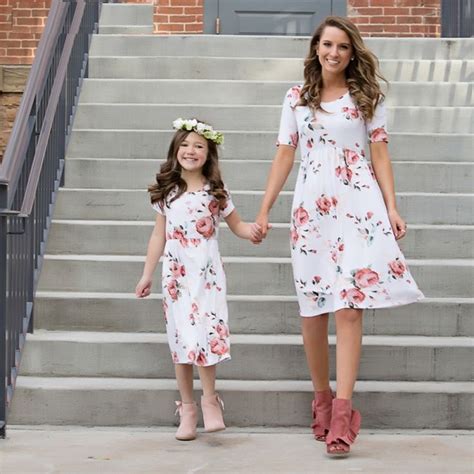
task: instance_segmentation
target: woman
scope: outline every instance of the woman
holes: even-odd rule
[[[292,266],[300,310],[304,345],[315,393],[312,428],[316,439],[327,443],[327,454],[335,456],[347,455],[359,431],[361,418],[359,412],[352,409],[351,401],[359,364],[361,350],[363,309],[395,306],[413,302],[423,297],[407,268],[404,258],[396,242],[406,234],[407,226],[397,211],[392,170],[388,153],[384,96],[378,83],[378,61],[366,47],[356,27],[344,17],[328,17],[317,29],[311,40],[309,54],[305,61],[303,86],[295,86],[288,91],[284,101],[276,153],[257,220],[265,237],[269,225],[269,213],[293,166],[296,147],[300,146],[301,162],[293,200],[291,223]],[[337,337],[337,391],[335,399],[329,387],[328,312],[335,312]],[[365,156],[364,145],[369,142],[372,167]]]

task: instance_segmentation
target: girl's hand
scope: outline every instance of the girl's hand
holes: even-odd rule
[[[268,213],[262,212],[260,212],[256,219],[256,224],[259,225],[261,234],[261,240],[265,239],[267,235],[268,231],[272,227],[270,223],[268,221]]]
[[[137,298],[141,298],[149,296],[151,292],[151,288],[152,282],[151,278],[150,278],[143,276],[142,277],[138,283],[135,290],[135,294]]]
[[[397,241],[402,238],[406,235],[407,226],[404,220],[400,216],[397,210],[388,211],[388,215],[394,235]]]
[[[249,225],[250,233],[250,241],[255,244],[260,244],[262,241],[262,234],[260,225],[256,223],[252,223]]]

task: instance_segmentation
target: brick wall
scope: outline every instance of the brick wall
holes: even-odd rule
[[[382,36],[413,37],[417,36],[438,37],[441,33],[440,17],[441,13],[441,0],[348,0],[347,14],[357,25],[363,36]]]

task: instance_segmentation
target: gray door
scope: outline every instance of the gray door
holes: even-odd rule
[[[311,35],[319,23],[328,15],[346,15],[346,0],[206,0],[204,14],[204,32],[209,34],[248,35]]]
[[[473,0],[443,0],[442,3],[441,15],[442,19],[442,37],[472,37],[474,34],[473,22],[474,24],[474,4]]]

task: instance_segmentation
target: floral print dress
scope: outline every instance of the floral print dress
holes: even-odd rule
[[[163,256],[162,275],[163,305],[169,346],[174,363],[210,366],[222,361],[230,359],[230,350],[226,293],[226,280],[217,241],[220,218],[226,217],[235,209],[229,194],[224,210],[219,208],[219,203],[209,192],[209,186],[205,186],[202,190],[184,193],[171,203],[169,195],[167,204],[163,210],[155,203],[152,208],[166,217],[166,242]]]
[[[348,92],[335,101],[322,103],[315,116],[308,107],[298,105],[302,86],[295,86],[288,91],[284,101],[277,145],[300,146],[301,162],[293,199],[290,234],[294,278],[301,316],[308,317],[335,311],[344,308],[379,308],[407,304],[423,298],[410,272],[393,234],[382,194],[364,151],[365,143],[388,142],[385,107],[381,102],[377,107],[373,119],[369,122],[365,120]]]

